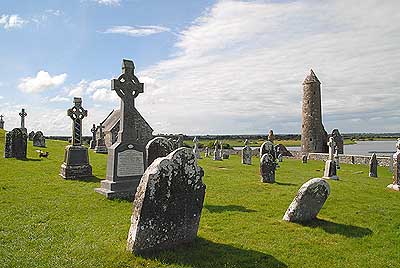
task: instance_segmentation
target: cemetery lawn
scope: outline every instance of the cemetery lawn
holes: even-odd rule
[[[58,174],[63,158],[63,150],[66,142],[47,140],[49,159],[39,159],[30,141],[27,161],[0,158],[0,267],[86,267],[214,267],[381,267],[399,267],[400,233],[400,215],[399,211],[400,193],[385,189],[391,180],[389,170],[379,167],[379,179],[368,178],[368,166],[343,164],[339,172],[340,181],[329,181],[331,194],[319,215],[319,219],[306,225],[285,222],[281,220],[285,212],[301,185],[310,178],[321,176],[323,171],[323,162],[315,160],[303,165],[300,160],[285,159],[278,170],[275,184],[264,184],[259,181],[258,158],[253,158],[253,166],[243,166],[238,155],[219,162],[208,159],[198,160],[205,172],[204,182],[208,186],[197,239],[193,244],[162,252],[158,255],[136,256],[125,251],[127,234],[129,229],[132,203],[124,201],[110,201],[93,191],[99,184],[99,180],[106,175],[106,155],[89,153],[95,177],[84,180],[63,180]],[[0,151],[4,146],[4,133],[0,131]]]

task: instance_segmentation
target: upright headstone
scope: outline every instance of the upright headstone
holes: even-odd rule
[[[323,177],[324,179],[339,180],[339,178],[337,175],[337,170],[336,161],[334,160],[334,156],[335,144],[334,140],[331,136],[329,139],[329,142],[327,143],[329,150],[329,157],[327,161],[325,163],[324,175]]]
[[[302,154],[302,162],[303,164],[307,163],[308,157],[305,153],[303,156]]]
[[[249,143],[247,138],[244,143],[245,146],[244,147],[242,150],[242,164],[252,165],[252,150],[250,146],[248,145]]]
[[[398,191],[400,191],[400,139],[398,139],[396,145],[396,147],[397,151],[393,154],[392,158],[393,166],[393,182],[387,186],[389,188]]]
[[[3,119],[4,116],[2,115],[0,115],[0,129],[4,129],[4,123],[5,123]]]
[[[32,141],[35,134],[34,130],[33,132],[32,130],[28,135],[28,140],[31,141]]]
[[[169,140],[163,137],[156,137],[148,142],[146,146],[146,167],[150,166],[154,161],[155,160],[160,157],[164,157],[171,153],[174,149],[174,143]]]
[[[22,108],[21,112],[19,114],[21,118],[21,123],[20,127],[22,131],[26,134],[27,134],[27,130],[25,126],[25,118],[27,115],[27,114],[24,108]]]
[[[205,157],[208,158],[210,154],[209,152],[209,148],[207,145],[205,148]]]
[[[193,152],[196,158],[197,159],[201,159],[200,150],[199,152],[198,143],[198,139],[196,136],[193,140],[194,145]]]
[[[40,147],[46,147],[46,141],[45,137],[41,131],[37,131],[34,136],[32,140],[33,140],[33,146]]]
[[[135,127],[135,107],[134,103],[135,99],[139,94],[144,92],[144,86],[134,74],[134,65],[133,61],[124,59],[122,65],[122,73],[117,79],[113,79],[111,83],[111,90],[115,91],[121,100],[120,117],[120,128],[117,142],[112,145],[108,150],[107,171],[105,180],[101,181],[101,187],[94,190],[110,199],[118,198],[123,199],[133,200],[137,187],[144,172],[145,162],[145,144],[138,143],[138,131]]]
[[[95,133],[97,133],[97,129],[96,124],[93,124],[91,131],[92,135],[92,138],[90,142],[90,149],[95,149],[96,145],[97,137],[96,139],[97,134]]]
[[[74,106],[70,109],[68,109],[67,114],[72,120],[72,144],[65,147],[64,161],[62,165],[61,164],[60,176],[66,179],[76,179],[88,177],[92,177],[92,168],[89,162],[88,149],[82,145],[82,119],[87,116],[87,111],[82,106],[82,99],[75,97],[74,100]]]
[[[331,135],[333,138],[335,142],[338,153],[339,154],[343,154],[344,152],[344,140],[338,129],[333,129]]]
[[[377,158],[375,153],[373,153],[370,159],[369,164],[369,177],[377,177],[378,175],[377,176],[377,171],[378,163]]]
[[[267,153],[270,154],[273,160],[274,161],[275,161],[277,156],[276,153],[274,144],[270,141],[267,141],[263,143],[260,148],[260,158],[265,154]]]
[[[26,159],[27,153],[27,135],[22,129],[18,128],[14,128],[14,129],[6,134],[5,152],[4,157],[7,158]]]
[[[96,145],[95,150],[96,153],[106,153],[108,152],[105,141],[105,136],[103,131],[104,127],[101,122],[100,125],[98,127],[99,132],[99,136],[96,141]]]
[[[330,188],[328,183],[324,180],[320,178],[315,178],[308,181],[302,185],[297,194],[284,215],[283,220],[293,222],[307,222],[316,219],[317,215],[323,206],[328,197],[330,193]]]
[[[222,160],[222,148],[221,144],[217,139],[214,143],[214,149],[213,156],[213,160],[220,161]]]
[[[277,165],[276,161],[273,158],[270,153],[266,153],[261,157],[260,162],[260,168],[261,182],[268,183],[274,183],[275,181],[275,172]]]
[[[173,247],[193,241],[197,235],[204,199],[206,186],[203,184],[202,179],[204,172],[197,164],[196,158],[190,149],[186,148],[179,148],[166,157],[156,159],[146,170],[141,180],[135,197],[130,229],[128,234],[127,245],[128,252],[141,253],[149,251],[156,251]]]
[[[269,129],[268,137],[268,141],[272,142],[273,143],[275,139],[275,138],[272,128],[270,131]]]

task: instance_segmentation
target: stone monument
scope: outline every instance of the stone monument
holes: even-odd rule
[[[20,127],[22,131],[26,134],[27,134],[27,130],[25,126],[25,118],[27,115],[27,113],[26,113],[24,108],[22,108],[21,112],[19,114],[21,118],[21,125]]]
[[[0,129],[4,129],[4,123],[5,123],[3,119],[4,116],[2,115],[0,115]]]
[[[209,152],[209,148],[207,145],[205,148],[205,157],[208,158],[210,154]]]
[[[101,181],[101,187],[94,190],[110,199],[118,198],[123,199],[133,200],[137,187],[144,172],[145,162],[145,144],[138,143],[138,132],[135,128],[135,99],[139,94],[144,92],[144,86],[134,74],[134,65],[133,61],[124,59],[122,65],[122,73],[118,78],[111,81],[111,90],[115,91],[121,100],[120,119],[120,129],[118,133],[118,139],[108,150],[107,171],[105,180]]]
[[[260,158],[265,154],[267,153],[271,155],[269,156],[272,157],[272,160],[275,161],[277,156],[276,155],[275,147],[273,143],[271,141],[267,141],[263,143],[260,148]]]
[[[220,161],[222,160],[222,148],[221,144],[217,139],[214,143],[214,149],[213,156],[213,160]]]
[[[393,182],[387,186],[389,188],[398,191],[400,191],[400,139],[398,139],[396,145],[396,147],[397,151],[393,154],[392,158],[393,166]]]
[[[28,135],[28,140],[31,141],[32,141],[35,134],[34,130],[33,132],[32,130]]]
[[[7,133],[6,134],[6,139],[4,151],[4,157],[7,158],[26,159],[27,151],[27,136],[25,132],[21,129],[19,128],[14,128],[13,130]]]
[[[97,131],[96,124],[93,124],[91,131],[92,135],[92,138],[90,142],[90,149],[95,149],[96,145],[96,139],[97,141],[96,135]]]
[[[277,164],[271,154],[267,153],[266,153],[261,157],[260,162],[260,168],[261,182],[268,183],[274,183],[275,181],[275,171],[277,167]]]
[[[302,162],[303,164],[307,163],[308,157],[305,153],[303,156],[302,154]]]
[[[331,136],[329,139],[328,145],[329,149],[329,157],[327,161],[325,163],[324,175],[323,177],[324,179],[339,180],[339,178],[337,175],[337,165],[335,160],[334,159],[334,155],[335,145],[334,140]]]
[[[128,234],[127,245],[127,250],[136,253],[153,252],[192,242],[197,236],[198,229],[204,200],[206,186],[202,182],[204,172],[197,164],[196,158],[190,149],[186,148],[179,148],[171,153],[166,157],[156,159],[146,170],[140,182],[133,204],[133,210],[130,229]]]
[[[331,138],[332,136],[334,140],[337,148],[338,154],[343,154],[344,152],[344,140],[338,129],[333,129],[331,134]]]
[[[249,145],[248,146],[249,142],[247,138],[244,143],[245,146],[244,147],[242,150],[242,164],[251,165],[252,163],[252,150],[250,146]]]
[[[198,139],[196,136],[193,140],[194,145],[193,152],[196,158],[197,159],[201,159],[200,150],[199,152],[198,143]]]
[[[320,178],[315,178],[308,181],[302,185],[297,194],[284,215],[283,220],[293,222],[307,222],[316,219],[317,215],[323,206],[328,197],[330,193],[330,188],[328,183],[324,180]]]
[[[65,147],[64,161],[62,165],[61,164],[60,176],[66,179],[76,179],[88,177],[92,177],[92,168],[89,162],[88,149],[82,145],[82,119],[87,116],[87,111],[82,106],[82,99],[75,97],[74,100],[74,106],[70,109],[68,109],[67,114],[72,120],[72,144]]]
[[[41,131],[37,131],[34,135],[32,141],[33,139],[33,146],[40,147],[46,147],[46,141],[45,137]]]
[[[105,136],[103,131],[104,127],[101,122],[100,125],[98,127],[99,132],[99,136],[96,141],[96,145],[95,150],[96,153],[101,153],[106,154],[108,151],[105,142]]]
[[[155,160],[160,157],[164,157],[171,153],[174,149],[174,145],[173,142],[172,142],[167,139],[163,137],[157,137],[151,140],[150,140],[146,146],[146,167],[150,166],[154,161]]]
[[[275,137],[272,129],[270,129],[268,135],[268,141],[272,142],[273,143],[275,139]]]
[[[377,172],[378,163],[376,154],[374,153],[373,153],[370,159],[369,164],[369,177],[376,177],[374,178],[378,177]]]

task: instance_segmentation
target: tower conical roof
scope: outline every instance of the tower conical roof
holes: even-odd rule
[[[320,84],[320,81],[319,80],[312,69],[310,69],[310,73],[305,79],[303,82],[303,84],[318,83]]]

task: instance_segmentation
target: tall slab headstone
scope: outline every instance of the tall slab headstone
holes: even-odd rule
[[[95,189],[95,191],[106,196],[110,200],[115,198],[133,200],[137,187],[144,172],[145,162],[145,145],[138,143],[138,132],[135,128],[135,107],[134,103],[135,99],[139,94],[144,92],[144,84],[140,82],[133,72],[135,68],[133,61],[124,59],[122,65],[122,73],[118,78],[111,81],[111,90],[115,91],[121,100],[120,119],[120,128],[117,142],[112,145],[108,151],[107,170],[106,179],[101,182],[101,188]]]
[[[196,136],[193,140],[194,145],[193,152],[196,158],[197,159],[201,159],[201,155],[200,154],[198,142],[199,142],[197,137]]]
[[[375,179],[378,175],[377,174],[378,161],[377,160],[376,153],[373,153],[370,159],[369,164],[369,177],[375,177]]]
[[[213,160],[220,161],[222,160],[222,148],[221,144],[217,139],[214,143],[214,149],[213,156]]]
[[[397,151],[393,154],[392,158],[393,168],[393,182],[387,186],[389,188],[398,191],[400,191],[400,139],[398,139],[396,145],[396,147]]]
[[[277,165],[276,160],[273,159],[271,155],[272,154],[266,153],[261,157],[260,162],[260,168],[261,182],[268,183],[274,183],[275,181],[275,172]]]
[[[88,177],[92,177],[92,168],[89,162],[88,149],[82,145],[82,122],[83,118],[87,116],[87,111],[82,106],[82,99],[75,97],[74,100],[74,106],[70,109],[68,109],[67,114],[72,120],[72,144],[65,147],[64,161],[62,165],[61,164],[60,176],[65,179],[76,179]]]
[[[242,164],[252,165],[252,150],[250,146],[248,145],[249,143],[247,138],[244,143],[245,146],[244,147],[242,150]]]
[[[5,123],[3,119],[4,116],[2,115],[0,115],[0,129],[4,129],[4,123]]]
[[[4,157],[7,158],[26,159],[27,153],[27,135],[22,129],[18,128],[14,128],[14,129],[6,134],[5,150]]]
[[[327,144],[329,149],[329,157],[327,161],[325,163],[324,175],[323,177],[324,179],[339,180],[339,178],[337,175],[337,164],[334,158],[335,147],[335,143],[333,137],[331,137],[330,136],[329,141]]]
[[[97,138],[96,140],[97,133],[97,129],[96,124],[93,124],[92,129],[91,127],[92,138],[90,142],[90,149],[95,149],[96,146],[96,142]]]
[[[96,142],[95,152],[98,153],[106,153],[108,152],[105,141],[105,136],[103,131],[104,127],[101,122],[98,128],[99,132],[99,136]]]
[[[146,146],[146,167],[150,166],[154,161],[155,160],[160,157],[164,157],[171,153],[174,149],[174,145],[173,142],[163,137],[156,137],[148,142]]]
[[[27,115],[27,114],[24,108],[22,108],[21,112],[19,114],[21,118],[21,125],[20,127],[22,131],[26,134],[27,134],[27,130],[25,126],[25,118]]]
[[[32,130],[28,135],[28,140],[31,141],[32,141],[35,134],[34,130],[33,132]]]
[[[37,131],[34,135],[32,139],[33,143],[33,146],[40,147],[46,147],[46,142],[44,134],[40,131]]]

